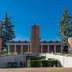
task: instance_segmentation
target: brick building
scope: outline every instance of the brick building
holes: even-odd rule
[[[40,27],[36,25],[32,25],[34,26],[31,26],[30,31],[30,41],[25,41],[27,40],[23,41],[12,41],[8,43],[7,44],[8,48],[8,52],[12,52],[23,53],[28,52],[37,53],[41,53],[52,52],[56,53],[54,52],[62,52],[62,49],[63,43],[62,43],[59,41],[40,41],[40,29],[39,31]]]

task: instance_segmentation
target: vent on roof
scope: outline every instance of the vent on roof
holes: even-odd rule
[[[20,39],[18,42],[19,43],[21,43]]]
[[[55,43],[59,43],[59,41],[55,41]]]
[[[25,43],[27,43],[26,39],[24,42]]]
[[[53,41],[49,41],[49,43],[53,43]]]
[[[13,44],[15,41],[12,41]]]

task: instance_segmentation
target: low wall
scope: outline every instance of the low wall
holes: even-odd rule
[[[18,68],[20,66],[19,63],[21,61],[25,62],[26,64],[26,56],[21,54],[22,55],[16,55],[8,56],[4,56],[0,57],[0,68],[2,68],[7,67],[7,63],[10,62],[17,62],[18,66],[17,64]],[[72,67],[72,57],[66,56],[57,55],[51,54],[40,54],[40,56],[46,56],[46,60],[48,60],[48,58],[53,58],[59,60],[60,63],[62,67]]]
[[[21,61],[25,62],[26,61],[26,57],[22,55],[14,55],[10,56],[4,56],[0,57],[0,68],[3,68],[7,67],[7,63],[10,62],[17,62],[17,66],[19,67],[20,66],[19,63]]]
[[[53,58],[59,60],[60,63],[62,67],[72,67],[72,57],[63,55],[64,56],[58,55],[50,54],[46,54],[46,60],[48,60],[48,58]]]

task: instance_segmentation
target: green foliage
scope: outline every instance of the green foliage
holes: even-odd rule
[[[52,67],[57,66],[57,61],[55,60],[51,60],[45,61],[47,60],[43,61],[42,62],[42,67]]]
[[[38,60],[28,60],[28,64],[27,67],[40,67],[40,64]]]
[[[44,61],[46,60],[42,61],[42,67],[48,67],[48,61]]]
[[[64,55],[60,52],[56,52],[55,55]]]
[[[11,55],[13,54],[13,52],[9,52],[6,54]]]
[[[66,54],[66,56],[72,56],[72,54]]]
[[[29,59],[27,62],[27,67],[31,67],[31,61]]]
[[[68,46],[68,42],[67,41],[69,37],[72,37],[72,16],[69,14],[67,9],[66,8],[63,12],[63,14],[61,18],[59,20],[59,24],[58,35],[60,39],[64,44],[66,46]]]
[[[26,52],[23,54],[33,54],[30,52]]]
[[[3,19],[0,23],[0,37],[2,37],[2,48],[6,48],[6,43],[14,39],[15,38],[15,34],[13,30],[14,26],[10,20],[11,18],[12,17],[8,18],[8,15],[6,11],[4,18]]]
[[[57,60],[28,60],[27,65],[27,67],[52,67],[57,66]]]

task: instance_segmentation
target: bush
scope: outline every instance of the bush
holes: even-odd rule
[[[27,67],[55,67],[53,66],[57,67],[57,60],[28,60],[27,65]]]
[[[36,60],[28,60],[27,67],[40,67],[40,61]]]
[[[42,63],[42,67],[54,67],[55,66],[56,68],[57,64],[57,60],[43,60]]]
[[[9,51],[8,55],[12,55],[14,53],[10,52]]]
[[[48,67],[48,61],[42,61],[42,67]]]
[[[72,54],[66,54],[66,56],[72,56]]]
[[[26,52],[23,54],[33,54],[30,52]]]
[[[58,52],[56,52],[55,55],[62,55],[62,53]]]
[[[29,59],[27,62],[27,67],[31,67],[31,61]]]

